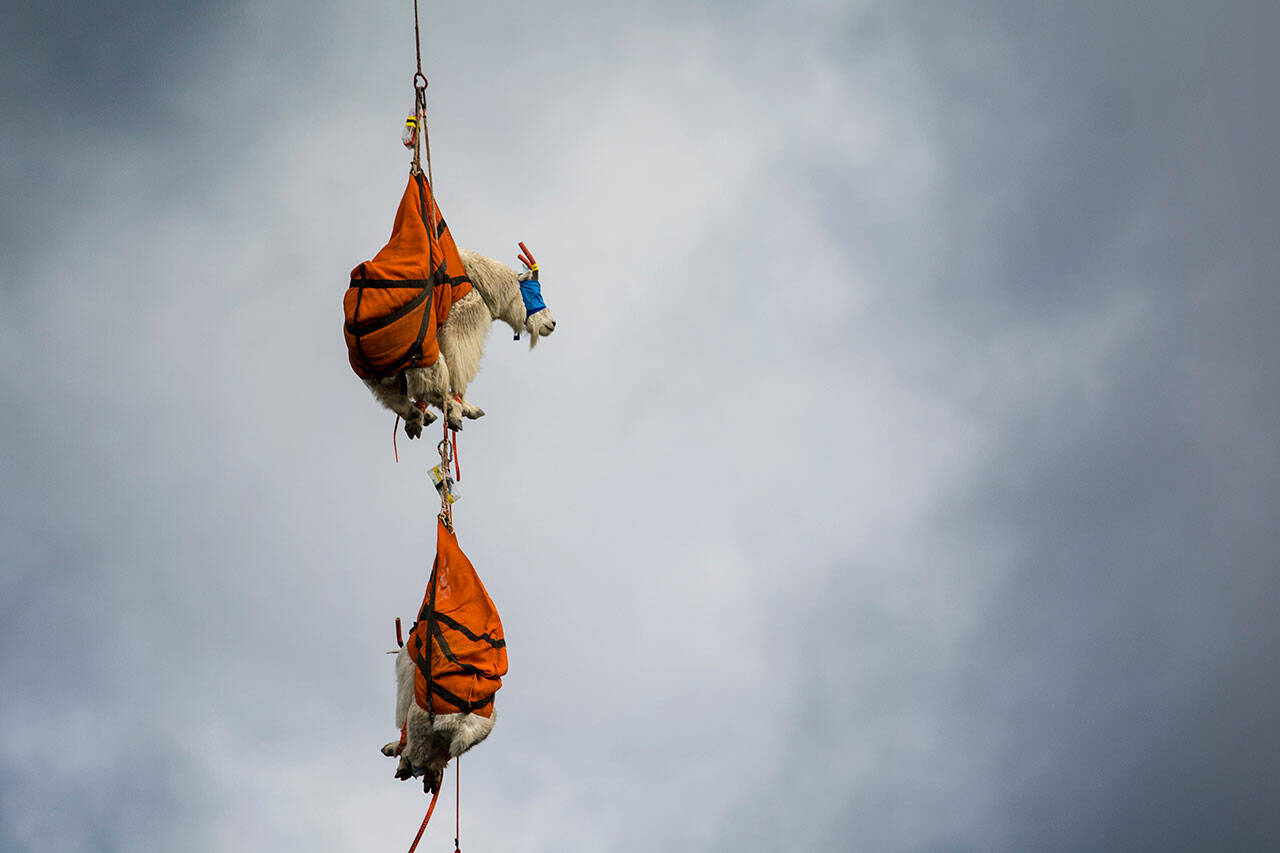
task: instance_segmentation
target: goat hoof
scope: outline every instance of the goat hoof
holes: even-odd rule
[[[468,418],[473,419],[477,419],[484,416],[485,414],[484,410],[477,407],[472,407],[468,410],[464,411],[464,415]]]
[[[401,751],[401,747],[399,741],[392,741],[384,745],[381,749],[382,754],[389,757],[395,757],[399,755]]]
[[[406,780],[413,777],[411,765],[407,759],[402,756],[396,770],[395,778],[399,780]]]
[[[406,420],[404,426],[404,430],[407,436],[411,439],[416,439],[421,436],[423,429],[423,424],[421,420],[415,419],[413,420]]]

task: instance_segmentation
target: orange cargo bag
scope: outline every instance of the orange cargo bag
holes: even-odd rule
[[[351,367],[363,379],[390,377],[408,368],[430,366],[440,357],[435,331],[446,320],[452,303],[470,291],[471,285],[453,239],[438,209],[424,174],[412,174],[401,200],[388,244],[371,260],[363,262],[351,271],[350,285],[344,297],[345,335]]]
[[[407,644],[408,652],[416,666],[414,687],[416,705],[434,714],[472,714],[491,719],[494,711],[494,697],[508,668],[506,645],[498,612],[470,561],[461,550],[454,534],[438,519],[437,553],[426,595]]]

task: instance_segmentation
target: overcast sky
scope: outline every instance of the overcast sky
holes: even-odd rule
[[[533,351],[496,329],[470,398],[489,413],[462,432],[458,535],[503,615],[511,660],[493,736],[462,760],[462,849],[496,851],[1068,851],[1273,850],[1280,841],[1280,621],[1276,506],[1280,499],[1280,110],[1280,6],[1260,2],[733,2],[547,3],[423,3],[423,55],[437,196],[458,243],[513,264],[519,239],[536,252],[558,331]],[[8,3],[0,29],[0,843],[3,851],[406,850],[427,801],[377,749],[393,736],[392,618],[417,612],[434,548],[430,442],[390,444],[393,422],[350,372],[339,324],[348,270],[383,246],[408,172],[399,128],[412,103],[412,5],[405,3]],[[422,849],[448,848],[454,827],[442,810]]]

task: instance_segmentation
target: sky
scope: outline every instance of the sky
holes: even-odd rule
[[[492,737],[461,760],[463,850],[1249,851],[1275,849],[1280,831],[1279,537],[1280,179],[1279,6],[1261,2],[828,2],[422,3],[422,50],[436,195],[458,243],[514,265],[517,240],[534,250],[557,331],[532,351],[496,329],[469,398],[488,413],[461,432],[457,534],[502,614],[511,657]],[[412,103],[413,17],[408,3],[8,4],[0,37],[0,732],[0,851],[406,850],[427,802],[377,749],[394,736],[393,620],[417,612],[433,556],[432,443],[391,440],[393,422],[350,372],[339,324],[347,272],[384,244],[409,167],[398,133]],[[420,849],[447,849],[454,825],[439,812]]]

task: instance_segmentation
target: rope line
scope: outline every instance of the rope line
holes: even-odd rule
[[[413,79],[415,98],[414,109],[419,131],[414,137],[414,153],[411,170],[412,175],[421,175],[421,152],[425,148],[427,164],[426,177],[432,192],[431,208],[428,212],[428,238],[434,242],[438,216],[434,197],[435,189],[431,160],[428,127],[426,117],[426,92],[429,82],[422,70],[421,45],[418,0],[414,0],[414,22],[416,69]],[[452,511],[448,483],[448,476],[451,460],[460,480],[456,448],[456,430],[453,435],[451,447],[448,414],[449,399],[446,393],[442,409],[443,438],[438,447],[441,459],[441,472],[445,479],[445,487],[442,491],[440,517],[448,529],[452,531]],[[414,853],[434,811],[443,783],[443,772],[425,816],[407,853]],[[460,853],[459,839],[460,815],[460,757],[455,769],[455,853]],[[430,693],[431,684],[428,680],[428,717],[434,721],[434,716]],[[398,463],[398,451],[395,447],[395,433],[393,430],[393,449]],[[393,429],[398,431],[399,419],[398,415]],[[402,745],[407,732],[402,731]]]
[[[450,435],[448,407],[449,401],[446,395],[442,409],[443,437],[437,448],[440,455],[440,475],[444,480],[443,487],[440,491],[441,497],[441,508],[439,516],[446,528],[452,531],[453,526],[451,494],[449,488],[449,475],[451,468],[452,454],[450,444]]]
[[[422,75],[422,69],[420,42],[419,25],[418,2],[414,0],[415,45],[416,49],[417,67],[417,74]],[[416,75],[415,77],[415,88],[416,86]]]
[[[457,448],[457,430],[452,430],[452,449],[453,463],[455,468],[456,482],[460,482],[461,480],[459,456]],[[462,401],[461,395],[454,395],[454,398],[461,407]]]
[[[429,82],[422,70],[418,1],[414,0],[414,21],[416,64],[416,71],[413,78],[413,85],[415,92],[415,114],[418,120],[419,132],[414,139],[414,154],[411,171],[414,175],[421,173],[421,149],[425,146],[427,161],[427,178],[434,192],[434,182],[432,173],[428,129],[426,119],[426,99],[425,94]],[[434,211],[430,216],[434,220]]]
[[[431,817],[438,798],[441,786],[438,786],[433,796],[428,809],[421,825],[407,853],[414,853]]]

